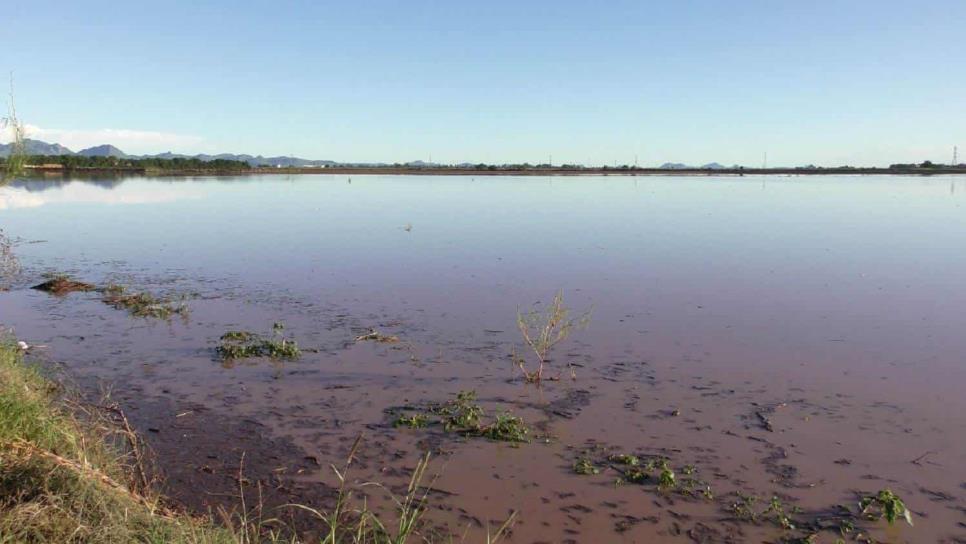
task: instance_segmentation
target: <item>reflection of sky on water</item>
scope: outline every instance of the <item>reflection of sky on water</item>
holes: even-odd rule
[[[147,187],[134,183],[126,184],[120,181],[97,182],[89,181],[74,181],[60,182],[36,181],[15,183],[9,186],[0,188],[0,210],[9,210],[21,208],[34,208],[52,204],[107,204],[111,205],[164,203],[202,197],[204,193],[197,187],[187,188],[167,189],[160,187]]]
[[[109,273],[113,262],[158,273],[174,270],[208,278],[233,278],[249,290],[281,290],[300,299],[322,302],[333,298],[406,303],[418,308],[452,305],[454,314],[513,315],[516,307],[563,288],[577,307],[595,304],[597,315],[650,312],[666,323],[695,328],[694,308],[734,327],[727,332],[760,342],[771,337],[804,338],[806,333],[787,336],[796,326],[818,337],[837,337],[850,323],[867,323],[849,334],[877,329],[897,334],[929,325],[931,333],[961,347],[952,327],[966,305],[966,251],[966,194],[963,177],[583,177],[579,178],[384,176],[319,176],[107,180],[103,186],[81,181],[8,187],[0,225],[10,236],[46,241],[17,249],[26,265],[57,267],[79,262],[104,263],[91,273]]]

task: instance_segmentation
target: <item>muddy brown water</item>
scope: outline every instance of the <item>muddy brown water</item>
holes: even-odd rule
[[[327,464],[340,463],[360,432],[365,441],[349,476],[354,482],[379,481],[398,491],[423,451],[433,450],[431,523],[475,542],[513,511],[519,512],[510,542],[774,542],[789,535],[771,522],[737,522],[729,509],[738,492],[759,497],[759,511],[775,495],[800,519],[888,487],[900,494],[914,514],[915,526],[860,523],[861,529],[887,542],[965,542],[966,514],[966,177],[914,177],[498,178],[375,176],[268,176],[236,178],[34,180],[0,189],[0,228],[20,240],[15,249],[25,269],[10,291],[0,293],[0,322],[35,347],[32,354],[61,368],[88,392],[109,388],[157,453],[171,497],[198,510],[236,503],[240,464],[247,482],[261,482],[266,509],[289,502],[327,505],[335,482]],[[574,310],[593,308],[590,328],[577,332],[553,354],[552,373],[572,362],[577,375],[536,388],[521,383],[507,356],[518,341],[516,310],[549,300],[559,288]],[[535,440],[522,446],[452,436],[435,429],[394,429],[387,408],[449,399],[462,390],[475,390],[488,414],[508,409],[527,420]],[[85,292],[59,297],[28,289],[51,270],[101,285],[112,281],[170,296],[188,296],[189,315],[165,320],[134,318]],[[714,500],[658,492],[653,486],[615,485],[619,468],[602,462],[600,475],[576,476],[572,464],[583,454],[601,460],[609,451],[668,457],[680,480],[685,464],[712,487]],[[275,321],[306,351],[297,362],[253,360],[224,365],[212,353],[222,333],[236,328],[269,334]],[[370,328],[401,337],[401,344],[353,343]],[[302,516],[292,522],[307,534],[318,528]],[[375,504],[385,506],[384,493],[368,487]],[[836,534],[824,532],[818,542],[833,542]]]

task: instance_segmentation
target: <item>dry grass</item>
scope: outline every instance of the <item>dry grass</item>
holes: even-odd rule
[[[22,361],[20,350],[9,338],[0,341],[0,543],[112,542],[235,542],[232,534],[203,520],[176,513],[164,507],[159,496],[150,492],[135,466],[135,457],[118,453],[109,444],[116,443],[114,430],[106,419],[98,419],[95,412],[77,413],[66,405],[60,388]]]

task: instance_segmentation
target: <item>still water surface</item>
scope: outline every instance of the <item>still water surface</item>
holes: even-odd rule
[[[806,509],[822,508],[886,486],[900,491],[923,522],[879,532],[877,537],[898,542],[941,542],[966,537],[962,522],[966,500],[966,177],[492,177],[322,176],[31,181],[0,189],[0,228],[22,241],[16,248],[26,272],[10,292],[0,293],[0,320],[84,383],[109,384],[143,425],[158,429],[157,450],[165,452],[164,418],[190,409],[219,421],[248,421],[292,449],[275,463],[316,454],[326,464],[343,454],[354,436],[365,430],[372,443],[360,479],[399,476],[428,444],[446,452],[437,487],[450,493],[434,519],[455,528],[521,511],[513,542],[689,541],[705,527],[725,527],[728,493],[780,494]],[[462,389],[475,389],[491,412],[510,407],[552,438],[519,449],[478,441],[455,443],[431,432],[392,430],[383,411],[405,403],[444,399]],[[577,364],[577,381],[566,379],[537,390],[517,382],[507,354],[518,340],[516,312],[559,291],[574,310],[593,308],[591,326],[560,347],[554,362]],[[614,468],[594,477],[572,476],[573,459],[602,444],[619,451],[658,452],[699,468],[722,500],[706,504],[663,497],[631,486],[613,488]],[[130,318],[84,293],[58,299],[25,288],[52,270],[97,283],[116,281],[171,296],[189,295],[189,318],[162,323]],[[220,334],[229,329],[268,331],[276,320],[308,351],[298,363],[221,365],[211,354]],[[210,432],[209,420],[180,434],[212,435],[190,443],[227,453],[242,431]],[[370,327],[402,337],[406,348],[352,343]],[[730,529],[749,541],[781,535],[765,526]],[[758,412],[768,414],[774,430],[761,428]],[[315,485],[316,475],[301,477],[301,486]]]

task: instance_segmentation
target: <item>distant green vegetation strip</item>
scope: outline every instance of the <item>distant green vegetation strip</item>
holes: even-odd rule
[[[48,166],[56,165],[65,169],[129,169],[152,170],[183,170],[236,171],[247,170],[251,168],[246,162],[242,161],[220,159],[206,160],[195,158],[124,158],[120,157],[67,155],[53,156],[30,155],[23,158],[24,163],[27,167]],[[0,158],[0,165],[5,165],[8,159]]]

